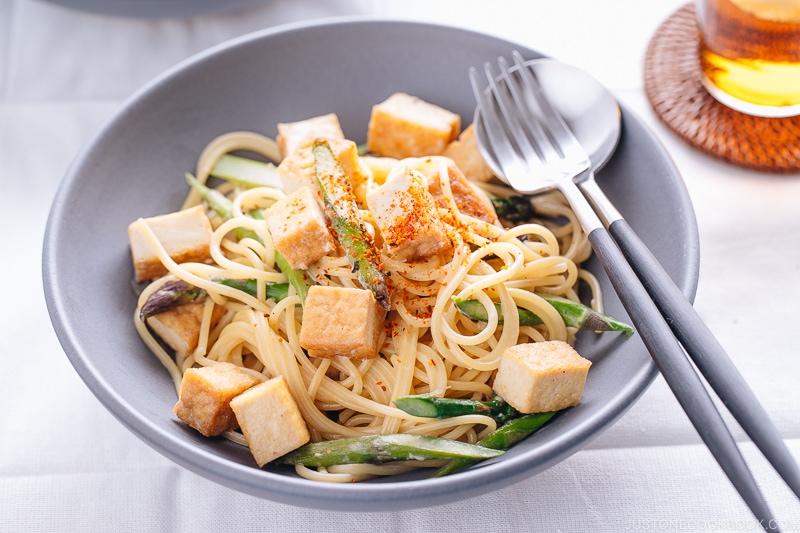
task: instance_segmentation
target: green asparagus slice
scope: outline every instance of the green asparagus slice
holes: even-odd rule
[[[557,215],[544,214],[538,211],[532,201],[533,197],[529,196],[516,195],[503,198],[489,198],[492,204],[498,217],[510,226],[514,226],[530,222],[534,220],[546,220],[556,224],[564,224],[564,219]]]
[[[224,220],[232,219],[232,201],[220,192],[201,183],[190,173],[186,172],[185,177],[187,182],[200,196],[203,200],[207,202],[208,206]]]
[[[225,180],[245,188],[252,188],[265,186],[282,189],[282,184],[276,166],[271,163],[266,163],[252,159],[228,154],[224,154],[216,163],[210,172],[212,176]]]
[[[486,308],[482,303],[477,300],[471,300],[458,298],[454,298],[454,302],[459,312],[473,320],[484,322],[488,321],[488,314]],[[519,322],[520,326],[534,326],[542,323],[541,318],[537,315],[524,308],[518,308]],[[493,303],[498,313],[498,323],[502,325],[504,321],[500,303]]]
[[[299,271],[291,267],[287,260],[276,250],[275,255],[275,260],[278,267],[284,275],[286,275],[290,283],[299,297],[302,306],[304,308],[309,288],[313,283],[307,272]]]
[[[233,217],[232,210],[232,201],[218,191],[201,184],[191,173],[186,173],[185,177],[190,186],[198,192],[200,196],[217,215],[224,220],[228,220]],[[245,228],[236,228],[235,233],[239,239],[246,238],[251,238],[260,242],[260,239],[255,232]]]
[[[380,258],[372,238],[358,216],[358,208],[352,186],[326,141],[319,141],[312,144],[312,152],[315,158],[315,168],[317,180],[322,193],[329,222],[351,265],[358,273],[359,280],[364,286],[372,291],[377,301],[388,311],[390,304],[389,290],[380,266]]]
[[[221,193],[202,184],[188,172],[185,179],[200,195],[202,199],[206,201],[211,209],[215,211],[224,221],[232,218],[232,202]],[[313,283],[306,273],[293,269],[281,254],[276,249],[275,256],[276,262],[280,270],[286,276],[300,298],[301,304],[304,306],[309,286]],[[235,232],[238,238],[251,238],[260,242],[258,235],[254,232],[245,228],[237,228]],[[258,220],[264,220],[263,210],[251,211],[250,216]]]
[[[393,400],[395,406],[407,413],[415,416],[431,418],[446,418],[463,415],[478,414],[489,416],[501,423],[511,418],[518,417],[520,413],[499,396],[495,395],[492,399],[483,401],[467,399],[438,397],[427,394],[403,396]]]
[[[458,459],[473,460],[490,458],[505,453],[501,450],[496,450],[448,439],[407,434],[395,434],[391,435],[379,435],[349,438],[307,444],[291,452],[276,460],[276,464],[304,465],[311,467],[326,467],[343,464],[379,464],[396,461],[443,459]]]
[[[238,280],[223,278],[215,278],[212,280],[225,285],[240,290],[254,297],[257,297],[257,280],[253,279]],[[274,299],[277,302],[285,298],[288,294],[288,289],[289,285],[286,283],[266,283],[266,297]]]
[[[625,336],[629,338],[634,332],[634,328],[630,325],[598,312],[587,306],[571,300],[551,294],[538,291],[534,293],[543,298],[555,308],[564,321],[566,326],[573,327],[585,330],[602,331],[619,331],[624,332]]]
[[[521,196],[512,196],[505,198],[490,198],[498,217],[512,224],[518,224],[527,222],[535,217],[536,212],[529,197]]]
[[[478,446],[499,450],[506,450],[519,441],[536,431],[552,418],[555,412],[548,412],[524,415],[511,420],[478,442]],[[454,460],[435,471],[431,477],[442,477],[459,471],[478,462],[473,459],[464,458]]]
[[[207,298],[208,294],[205,290],[195,287],[183,281],[179,280],[166,283],[147,298],[140,311],[140,318],[144,319],[185,304],[203,302]],[[257,281],[253,279],[241,280],[222,278],[211,278],[212,281],[240,290],[254,297],[257,297]],[[266,283],[266,297],[279,301],[287,296],[289,284],[285,283]]]
[[[140,318],[144,319],[179,306],[191,303],[204,301],[207,296],[206,291],[197,288],[181,280],[176,281],[170,281],[165,283],[151,295],[147,299],[140,310]]]
[[[584,330],[601,331],[621,331],[625,333],[626,337],[630,337],[634,331],[632,326],[596,311],[587,306],[577,302],[551,294],[537,291],[536,294],[544,299],[554,307],[561,317],[567,327],[573,327]],[[455,298],[454,302],[458,310],[470,319],[484,322],[488,320],[488,314],[484,305],[477,300],[471,300]],[[542,323],[541,317],[523,308],[518,308],[519,322],[520,326],[534,326]],[[500,304],[494,303],[498,316],[498,323],[503,325],[503,317]]]

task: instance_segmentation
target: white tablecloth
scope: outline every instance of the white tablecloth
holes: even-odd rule
[[[0,329],[0,531],[397,531],[620,531],[625,530],[758,531],[758,525],[698,437],[661,378],[622,419],[583,450],[544,473],[509,488],[450,505],[413,511],[365,514],[321,512],[264,501],[227,489],[177,466],[138,440],[110,415],[77,377],[54,335],[45,306],[40,275],[41,243],[49,206],[62,176],[76,153],[135,90],[175,63],[218,42],[264,27],[306,19],[342,15],[373,14],[457,24],[513,39],[590,71],[650,125],[672,155],[687,184],[698,217],[702,255],[696,306],[740,368],[795,454],[800,458],[800,328],[793,310],[800,297],[800,175],[774,176],[742,170],[708,158],[687,146],[658,122],[643,93],[642,60],[651,33],[683,0],[536,1],[532,0],[268,0],[258,7],[211,16],[163,20],[136,20],[80,12],[35,0],[0,0],[0,234],[2,243]],[[733,430],[784,531],[800,531],[800,505],[740,430]]]

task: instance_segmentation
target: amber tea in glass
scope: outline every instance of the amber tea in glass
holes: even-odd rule
[[[705,86],[715,98],[731,108],[753,115],[772,117],[800,116],[800,0],[695,0],[700,40],[699,44],[700,60]]]

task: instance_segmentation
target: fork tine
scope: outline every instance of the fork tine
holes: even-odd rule
[[[470,67],[469,72],[470,81],[484,127],[486,131],[489,146],[509,183],[514,187],[524,189],[525,185],[521,178],[527,171],[512,146],[507,140],[508,136],[504,127],[497,114],[495,107],[496,102],[491,97],[491,92],[487,95],[480,82],[478,72],[475,67]]]
[[[519,121],[519,112],[508,97],[507,91],[502,89],[498,84],[491,64],[487,61],[484,65],[484,71],[501,116],[500,123],[505,125],[510,139],[517,148],[517,154],[522,157],[530,169],[541,167],[543,163],[543,156],[532,146]],[[507,86],[506,72],[501,69],[501,74]]]
[[[585,158],[586,154],[562,116],[553,106],[544,93],[536,75],[532,70],[526,67],[524,57],[515,49],[512,56],[517,67],[526,93],[532,95],[542,115],[548,133],[552,140],[553,144],[567,159],[576,158]]]
[[[558,122],[558,115],[551,108],[546,121],[536,102],[537,98],[542,100],[542,106],[547,105],[543,94],[535,94],[536,80],[532,81],[525,76],[531,73],[520,56],[515,56],[517,68],[512,70],[504,57],[498,57],[499,77],[495,72],[491,63],[485,62],[483,68],[489,87],[484,89],[474,66],[469,71],[470,80],[478,108],[478,116],[486,136],[483,151],[495,162],[509,184],[521,192],[533,192],[545,189],[564,179],[571,179],[581,174],[588,168],[589,160],[574,137],[569,141],[570,132],[565,124]],[[551,123],[560,128],[557,135],[548,131]],[[561,147],[560,139],[565,143]]]
[[[491,150],[506,179],[512,187],[523,192],[531,192],[541,188],[541,184],[531,177],[534,171],[541,172],[543,163],[531,148],[524,159],[513,143],[511,134],[506,126],[507,122],[504,115],[502,119],[497,96],[499,91],[496,85],[494,75],[489,76],[490,86],[488,91],[482,88],[478,76],[477,69],[471,68],[469,72],[471,82],[480,113],[481,119],[485,129]],[[534,156],[530,157],[531,152]]]
[[[559,149],[558,143],[551,139],[543,127],[539,118],[534,115],[533,109],[529,106],[519,83],[504,57],[498,57],[499,67],[506,82],[507,87],[515,104],[516,115],[519,119],[526,134],[531,138],[539,153],[544,160],[553,163],[562,158],[563,154]],[[518,66],[519,70],[529,70],[524,65]]]

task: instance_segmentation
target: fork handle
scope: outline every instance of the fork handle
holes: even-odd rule
[[[653,300],[664,316],[669,317],[668,323],[700,371],[731,413],[796,495],[800,498],[800,469],[778,431],[757,398],[723,348],[692,305],[672,280],[648,248],[624,219],[618,219],[609,225],[609,230]]]
[[[589,232],[589,240],[596,254],[656,365],[702,439],[753,513],[767,531],[777,531],[777,524],[738,448],[729,430],[696,372],[658,308],[606,228],[600,227]]]

